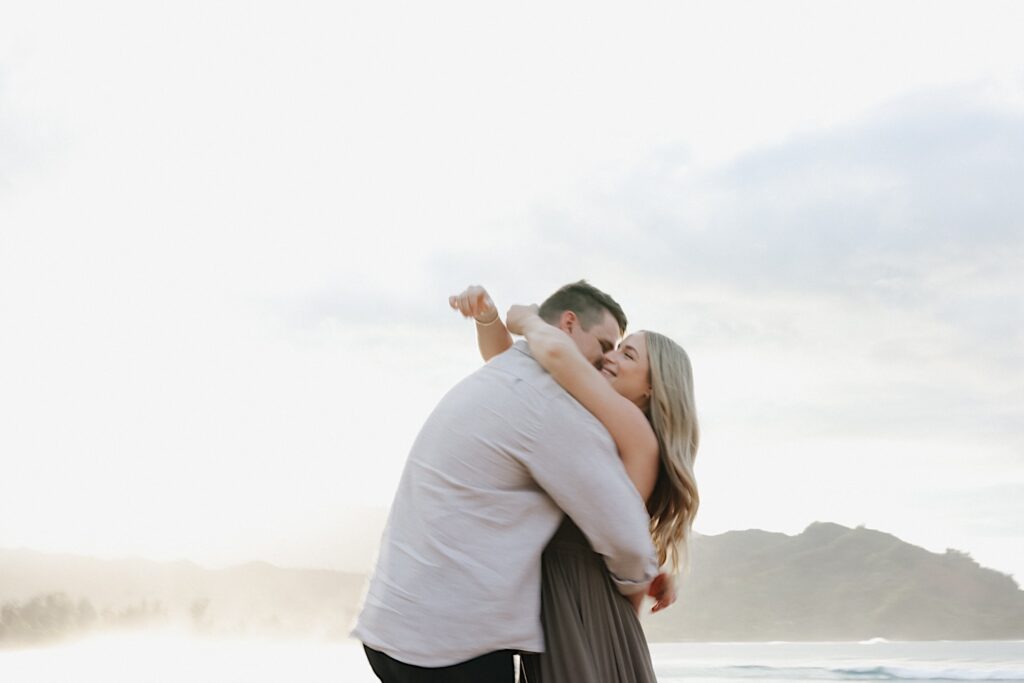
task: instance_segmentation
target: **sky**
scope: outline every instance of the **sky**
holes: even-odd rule
[[[879,529],[934,551],[963,549],[984,565],[1024,579],[1024,98],[1023,5],[1013,2],[693,2],[605,4],[123,2],[80,6],[43,2],[0,3],[0,547],[194,561],[219,567],[259,558],[287,566],[367,570],[409,446],[438,398],[479,363],[472,326],[447,308],[447,295],[483,283],[501,306],[539,301],[563,283],[586,278],[620,300],[634,329],[657,329],[682,343],[693,360],[702,439],[696,469],[703,502],[694,528],[705,535],[752,527],[796,534],[816,519]]]

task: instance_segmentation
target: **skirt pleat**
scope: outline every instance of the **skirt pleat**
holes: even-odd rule
[[[567,517],[544,552],[542,559],[542,619],[545,633],[546,651],[542,654],[523,656],[523,667],[527,683],[656,683],[648,646],[639,620],[628,599],[618,592],[600,555],[594,552],[580,530]]]

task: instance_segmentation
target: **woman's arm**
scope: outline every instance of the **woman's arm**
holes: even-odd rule
[[[466,317],[474,317],[476,324],[478,347],[484,362],[508,349],[512,344],[512,338],[500,317],[489,295],[483,287],[475,285],[469,287],[460,294],[449,297],[449,303],[452,308],[458,310]]]
[[[645,501],[652,493],[657,476],[659,463],[657,439],[645,415],[636,405],[616,392],[606,379],[587,360],[568,334],[539,318],[535,306],[512,306],[507,317],[508,330],[525,336],[534,357],[562,386],[600,421],[613,437],[626,471]]]
[[[650,497],[658,475],[659,459],[657,440],[647,418],[637,406],[616,392],[604,377],[590,364],[570,337],[560,329],[547,323],[537,315],[537,306],[512,306],[507,316],[507,328],[514,333],[525,335],[535,359],[576,399],[602,422],[614,439],[627,474],[645,501]],[[656,577],[646,594],[656,600],[651,612],[656,612],[671,606],[676,600],[675,578],[672,574],[663,572]],[[635,612],[640,613],[645,595],[642,591],[629,597]]]

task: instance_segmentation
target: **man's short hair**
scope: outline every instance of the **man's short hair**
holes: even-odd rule
[[[583,280],[563,286],[545,300],[539,308],[539,316],[550,324],[557,325],[563,311],[573,311],[581,322],[584,330],[588,330],[603,319],[605,310],[611,313],[618,323],[620,334],[624,334],[627,326],[627,319],[621,307],[612,297]]]

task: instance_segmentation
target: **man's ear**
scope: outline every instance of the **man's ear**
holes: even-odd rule
[[[579,323],[578,319],[575,313],[571,310],[567,310],[562,312],[559,318],[559,328],[571,336],[573,330]]]

